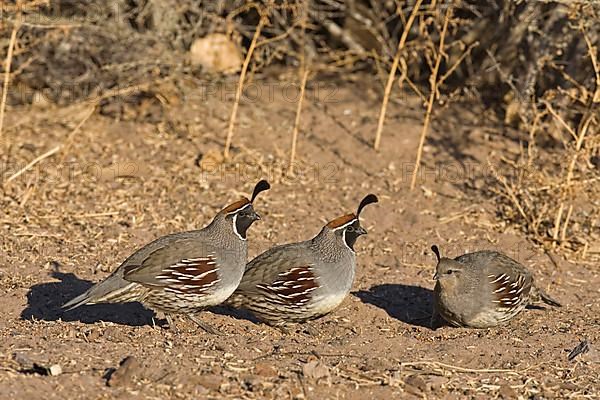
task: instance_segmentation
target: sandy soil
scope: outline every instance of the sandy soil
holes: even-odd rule
[[[217,166],[210,158],[222,148],[235,85],[230,82],[206,84],[191,81],[188,87],[163,89],[163,109],[155,99],[102,107],[77,132],[73,129],[87,115],[88,107],[15,111],[7,117],[8,132],[1,162],[3,180],[57,144],[68,146],[8,183],[0,200],[0,300],[3,312],[0,317],[0,398],[271,398],[275,399],[374,398],[598,398],[600,394],[600,354],[596,349],[600,339],[600,281],[598,265],[573,264],[554,254],[556,264],[517,229],[498,220],[494,202],[481,190],[491,182],[486,166],[488,156],[515,157],[519,150],[518,134],[505,135],[485,111],[456,107],[438,113],[427,142],[417,191],[408,190],[422,113],[418,100],[408,97],[391,102],[380,153],[371,150],[381,95],[367,78],[358,76],[355,82],[333,83],[325,79],[311,84],[301,126],[296,178],[284,177],[298,89],[286,83],[292,78],[269,76],[241,104],[233,151],[235,164]],[[254,321],[245,314],[222,307],[205,313],[203,319],[225,333],[222,337],[206,334],[186,320],[177,321],[180,333],[152,326],[153,313],[136,304],[87,306],[63,315],[59,306],[105,276],[135,249],[160,235],[204,226],[221,207],[248,192],[259,178],[269,178],[274,186],[255,206],[264,218],[249,232],[251,257],[275,244],[306,239],[317,233],[326,221],[352,210],[368,191],[380,195],[381,203],[364,210],[364,224],[371,233],[357,242],[358,268],[354,289],[338,310],[287,335]],[[528,266],[541,286],[566,305],[562,309],[528,309],[508,325],[487,331],[444,327],[433,332],[429,327],[434,259],[428,248],[434,243],[451,256],[478,249],[499,249]],[[134,356],[131,371],[108,384],[105,378],[126,356]],[[40,366],[60,365],[62,373],[54,377],[28,370],[34,362]],[[591,351],[568,362],[567,354],[586,337]]]

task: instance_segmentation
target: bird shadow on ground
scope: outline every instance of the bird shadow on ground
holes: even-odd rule
[[[78,321],[88,324],[92,324],[102,321],[132,326],[138,326],[151,325],[154,313],[146,309],[139,303],[111,304],[86,305],[70,311],[65,311],[60,307],[69,300],[90,288],[95,283],[80,279],[71,273],[63,273],[56,270],[51,273],[51,276],[60,281],[42,283],[32,286],[27,294],[28,305],[21,313],[21,319],[28,320],[37,320],[54,321],[60,319],[67,322]]]
[[[235,308],[229,305],[220,305],[208,308],[207,311],[211,312],[215,314],[220,315],[227,316],[237,320],[246,320],[252,322],[256,324],[261,324],[263,323],[250,312],[244,309],[239,308]]]
[[[374,305],[386,311],[390,317],[397,319],[411,325],[431,328],[431,315],[433,307],[433,292],[429,289],[418,286],[405,285],[401,284],[384,284],[374,286],[366,290],[351,293],[360,299],[363,303]]]

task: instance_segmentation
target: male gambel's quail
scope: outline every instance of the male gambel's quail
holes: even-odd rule
[[[241,283],[227,303],[236,307],[241,307],[250,311],[260,319],[271,325],[281,327],[290,322],[302,322],[320,317],[330,312],[339,306],[350,290],[355,275],[356,259],[353,247],[357,238],[368,232],[359,224],[359,216],[364,206],[379,201],[375,195],[369,194],[361,201],[356,214],[348,214],[335,219],[323,227],[319,234],[312,239],[302,242],[276,246],[258,256],[248,264]]]
[[[244,198],[227,206],[216,215],[210,224],[200,230],[170,234],[157,239],[136,251],[119,266],[110,276],[81,295],[66,303],[63,307],[69,310],[85,304],[110,303],[120,303],[137,301],[154,310],[164,312],[171,327],[173,327],[170,314],[185,314],[202,328],[211,333],[215,331],[192,315],[207,307],[220,304],[232,294],[241,280],[247,259],[247,249],[246,232],[253,222],[261,218],[253,209],[253,202],[258,194],[271,188],[267,181],[263,180],[256,184],[251,199]]]
[[[454,326],[477,328],[486,328],[495,326],[506,322],[515,316],[528,305],[535,303],[541,300],[549,305],[561,307],[559,303],[551,298],[540,289],[534,286],[532,275],[525,267],[507,256],[494,251],[479,251],[462,255],[454,259],[441,257],[438,248],[434,245],[432,249],[436,256],[438,262],[434,277],[437,281],[434,290],[434,312],[432,320],[432,325],[437,313],[443,317],[448,323]]]

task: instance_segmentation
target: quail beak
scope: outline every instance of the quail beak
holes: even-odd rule
[[[369,233],[362,227],[360,227],[356,229],[356,233],[360,234],[358,235],[364,235]]]
[[[434,273],[433,280],[437,280],[439,277],[437,271]]]
[[[248,214],[248,217],[252,219],[254,221],[261,220],[261,218],[259,214],[254,211],[252,211],[252,212]]]

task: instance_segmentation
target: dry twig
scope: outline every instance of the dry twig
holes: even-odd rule
[[[296,113],[292,137],[291,149],[288,174],[293,174],[293,167],[295,158],[297,139],[299,128],[300,118],[303,100],[304,99],[305,89],[309,72],[309,70],[305,70],[303,75],[301,85],[299,98]]]
[[[436,95],[438,82],[437,77],[441,60],[444,54],[444,42],[447,31],[448,25],[452,12],[452,4],[447,8],[444,20],[444,22],[440,38],[437,57],[433,69],[429,78],[430,88],[430,94],[424,121],[419,143],[411,181],[410,189],[414,190],[416,183],[418,171],[420,165],[423,147],[429,124],[434,102]]]
[[[11,67],[13,55],[14,48],[16,40],[17,33],[21,25],[22,21],[21,22],[22,17],[21,13],[20,8],[15,19],[9,43],[5,64],[5,68],[2,98],[0,106],[0,140],[2,137],[2,133],[4,118],[6,103],[7,99],[10,76]]]
[[[230,150],[234,127],[240,100],[243,89],[244,82],[247,70],[262,29],[268,21],[268,17],[267,13],[263,11],[255,32],[243,64],[236,92],[236,94],[229,122],[226,141],[223,155],[225,159],[228,159]]]
[[[37,157],[29,163],[23,168],[16,172],[12,175],[4,182],[3,186],[7,185],[13,180],[17,178],[24,173],[29,170],[38,163],[44,159],[51,156],[60,150],[61,146],[56,146],[47,152]]]
[[[378,123],[374,145],[374,150],[379,150],[382,131],[390,95],[393,83],[398,66],[401,54],[403,50],[411,27],[420,7],[422,0],[417,0],[410,15],[398,44],[397,50],[389,73],[381,108]]]

